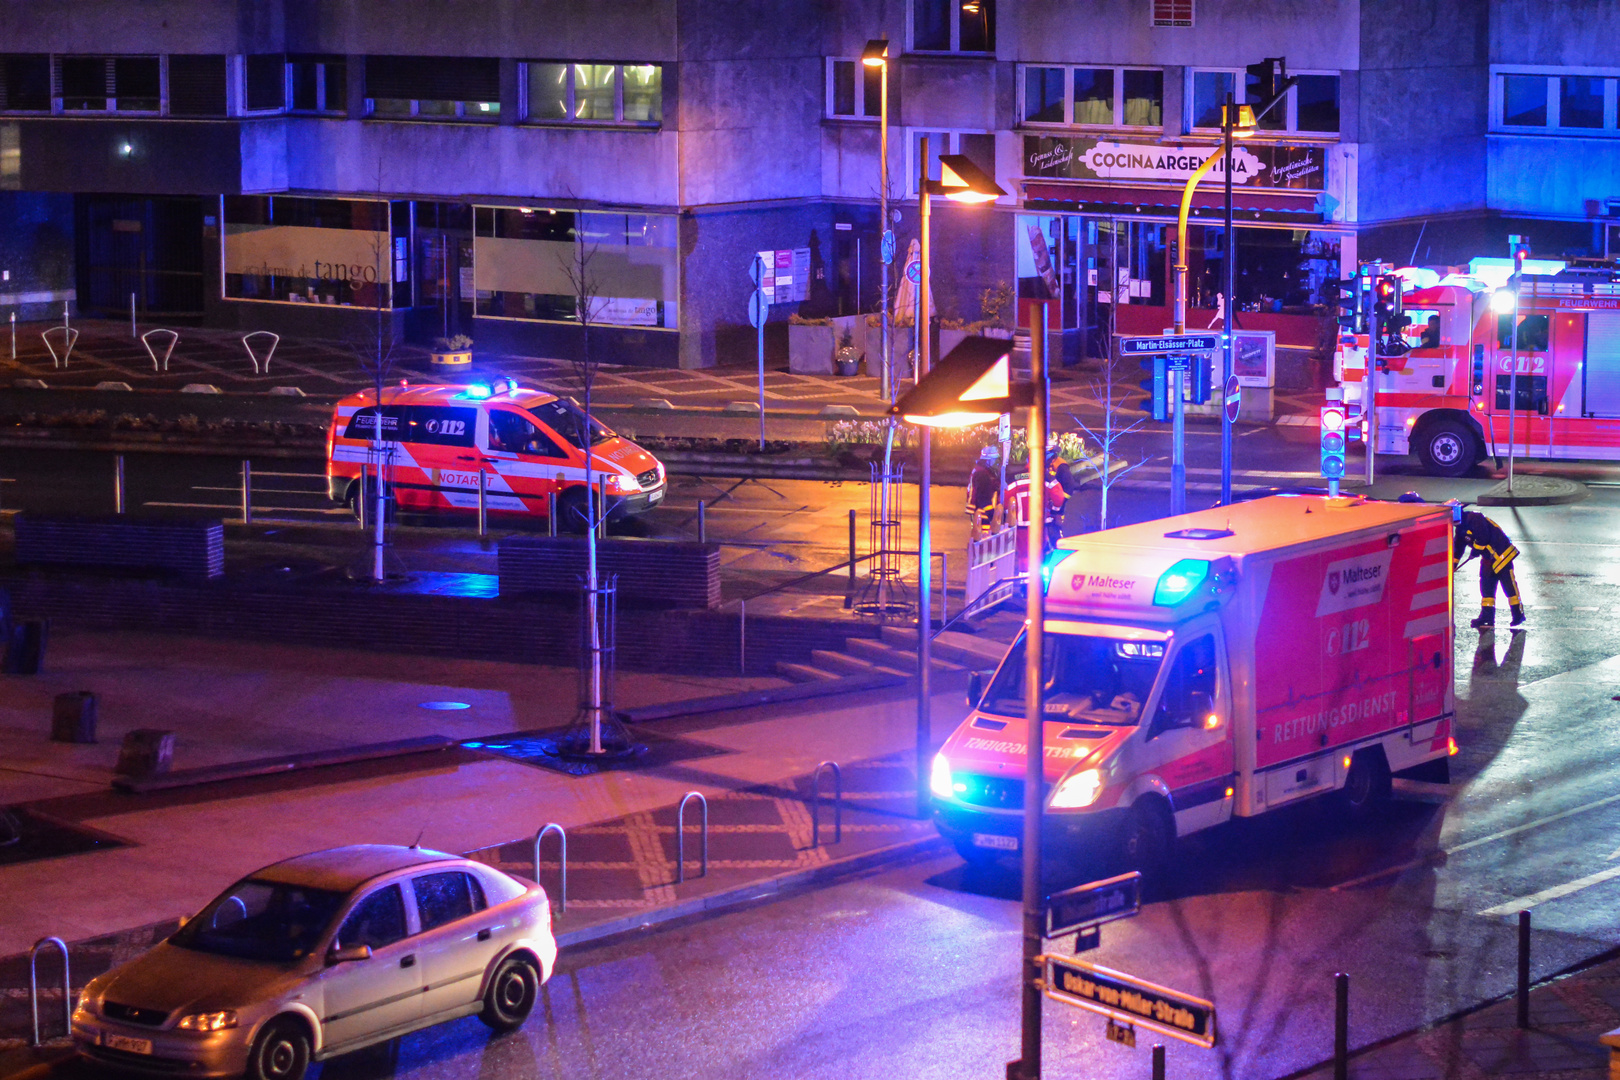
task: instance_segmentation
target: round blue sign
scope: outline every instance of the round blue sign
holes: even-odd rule
[[[914,284],[920,284],[921,278],[921,272],[920,261],[913,261],[906,264],[905,272],[907,279]]]

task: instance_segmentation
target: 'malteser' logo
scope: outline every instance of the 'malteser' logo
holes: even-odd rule
[[[1317,616],[1334,614],[1381,601],[1393,553],[1387,548],[1379,551],[1330,563],[1327,568],[1319,596]]]
[[[1132,590],[1135,585],[1135,579],[1118,577],[1107,574],[1096,574],[1088,575],[1082,572],[1073,575],[1070,586],[1072,590],[1079,591],[1084,588],[1118,590]]]

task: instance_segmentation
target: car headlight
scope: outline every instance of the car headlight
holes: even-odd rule
[[[624,475],[617,475],[612,478],[614,490],[622,494],[637,493],[642,489],[634,476]]]
[[[236,1027],[238,1023],[237,1012],[230,1010],[219,1011],[187,1015],[180,1020],[177,1027],[183,1030],[210,1032]]]
[[[943,753],[938,753],[933,760],[931,769],[930,788],[934,795],[941,798],[951,798],[953,794],[953,778],[950,763]]]
[[[1052,808],[1085,808],[1095,803],[1103,788],[1103,778],[1100,770],[1093,768],[1078,772],[1064,779],[1053,792],[1048,803]]]

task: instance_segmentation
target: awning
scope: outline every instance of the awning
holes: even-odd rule
[[[1168,187],[1130,187],[1105,184],[1030,182],[1023,185],[1025,202],[1097,213],[1173,215],[1179,213],[1181,189]],[[1310,191],[1289,191],[1233,187],[1233,211],[1247,220],[1275,220],[1320,222],[1324,218],[1317,205],[1321,193]],[[1220,184],[1201,185],[1195,191],[1191,203],[1195,217],[1207,221],[1210,212],[1224,213],[1225,201],[1224,189]]]

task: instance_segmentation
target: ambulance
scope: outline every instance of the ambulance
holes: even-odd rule
[[[611,520],[642,513],[660,504],[668,490],[665,467],[649,453],[590,418],[569,399],[501,380],[491,384],[399,386],[383,389],[380,410],[375,390],[356,393],[336,403],[327,440],[328,493],[332,500],[356,508],[362,472],[375,483],[379,457],[373,444],[380,420],[386,482],[401,512],[420,513],[476,511],[481,473],[487,510],[494,514],[547,516],[552,493],[557,494],[561,525],[579,531],[585,522],[585,459],[581,435],[589,428],[594,488],[605,491],[605,506]]]
[[[1251,817],[1335,792],[1347,813],[1360,815],[1390,793],[1392,774],[1445,781],[1453,740],[1451,519],[1447,508],[1353,497],[1279,495],[1063,540],[1048,562],[1045,655],[1043,839],[1103,862],[1161,869],[1177,839],[1239,817]],[[1020,850],[1025,776],[1024,637],[1019,635],[986,686],[975,676],[969,687],[970,713],[933,760],[930,783],[936,826],[969,861],[990,861]]]
[[[1378,453],[1417,454],[1426,471],[1436,475],[1461,476],[1486,456],[1543,459],[1620,460],[1620,263],[1604,260],[1526,260],[1516,293],[1508,286],[1513,260],[1480,258],[1446,275],[1420,267],[1393,271],[1403,279],[1403,313],[1411,322],[1378,350],[1389,355],[1381,372],[1373,361]],[[1349,403],[1366,401],[1371,344],[1367,334],[1341,333],[1335,353],[1335,374]]]

